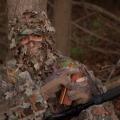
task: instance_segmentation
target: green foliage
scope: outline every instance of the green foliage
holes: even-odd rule
[[[82,61],[84,56],[84,50],[82,48],[78,47],[73,47],[75,48],[71,48],[71,57],[78,60],[78,59]]]
[[[84,44],[93,45],[93,46],[97,44],[98,40],[96,37],[92,36],[85,36],[80,40],[83,41]]]
[[[91,24],[93,29],[98,29],[102,28],[102,23],[99,17],[96,18],[96,20],[95,18]]]

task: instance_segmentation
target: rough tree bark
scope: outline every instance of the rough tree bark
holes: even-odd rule
[[[19,17],[20,16],[21,16],[24,11],[27,10],[31,10],[40,11],[45,10],[46,11],[47,0],[8,0],[8,4],[9,14],[9,18],[11,18],[15,16]]]
[[[8,31],[8,25],[7,10],[7,0],[0,0],[0,60],[1,62],[5,60],[8,50],[8,46],[9,44],[7,35]]]
[[[71,0],[55,0],[55,6],[54,10],[55,14],[55,19],[54,17],[55,21],[56,37],[56,43],[57,49],[61,51],[64,55],[69,55],[70,43],[70,33],[71,29],[70,31],[71,25],[70,27],[71,13],[71,8],[72,4]]]

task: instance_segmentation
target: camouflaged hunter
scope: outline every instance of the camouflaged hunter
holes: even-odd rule
[[[62,110],[74,105],[87,103],[92,96],[100,94],[106,91],[105,87],[101,83],[99,80],[96,80],[92,72],[87,69],[84,65],[77,62],[67,57],[63,56],[55,49],[53,36],[55,31],[51,25],[49,20],[45,12],[38,13],[34,11],[25,11],[21,19],[17,19],[17,18],[10,22],[9,39],[11,40],[10,49],[12,56],[12,58],[7,61],[6,66],[3,66],[6,75],[0,79],[1,85],[0,93],[1,97],[0,114],[1,120],[17,120],[21,119],[26,120],[43,120],[43,116],[46,114],[55,113]],[[84,111],[79,115],[79,119],[84,120],[117,120],[117,117],[114,112],[114,108],[112,103],[108,102],[103,104],[91,107]],[[3,110],[3,105],[6,110]]]

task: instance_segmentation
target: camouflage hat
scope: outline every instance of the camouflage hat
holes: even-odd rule
[[[54,27],[52,27],[50,22],[45,12],[43,11],[39,13],[38,13],[34,11],[25,11],[22,16],[20,20],[19,18],[19,22],[18,20],[14,25],[12,24],[10,28],[10,32],[13,31],[14,35],[15,33],[14,37],[16,44],[18,44],[22,38],[23,38],[29,35],[42,36],[50,36],[54,34],[55,32],[55,31]],[[12,41],[12,38],[9,39]]]

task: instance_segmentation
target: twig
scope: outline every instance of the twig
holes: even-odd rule
[[[120,56],[120,53],[116,51],[108,50],[103,49],[103,48],[91,46],[92,45],[88,45],[84,43],[82,43],[79,41],[77,40],[79,39],[75,40],[74,40],[77,44],[78,47],[81,47],[79,46],[90,49],[97,52],[101,53],[105,55],[115,55]]]
[[[115,45],[119,47],[120,47],[120,44],[118,42],[114,42],[108,39],[109,38],[102,37],[95,33],[77,24],[73,22],[72,21],[72,25],[73,25],[77,28],[88,34],[92,36],[95,36],[97,38],[110,43],[113,45]]]
[[[120,53],[116,51],[108,50],[103,49],[103,48],[91,46],[92,45],[88,45],[79,41],[78,40],[78,39],[73,40],[77,43],[78,47],[80,46],[86,48],[90,49],[103,54],[106,55],[115,55],[120,56]]]
[[[117,62],[117,64],[113,66],[112,70],[108,78],[108,80],[110,80],[116,69],[120,64],[120,58]]]
[[[109,81],[105,82],[105,84],[103,85],[105,85],[107,89],[111,89],[116,87],[120,85],[120,76],[118,76],[114,78]]]
[[[91,45],[81,44],[82,43],[78,44],[82,46],[90,49],[98,52],[106,55],[115,55],[120,56],[120,53],[116,51],[108,50],[102,49],[104,48],[89,46]]]
[[[86,2],[84,2],[84,5],[85,5],[87,9],[94,10],[99,12],[111,18],[119,23],[120,23],[120,18],[119,18],[115,15],[110,12],[109,12],[103,8],[98,6],[97,5]],[[79,5],[79,6],[83,5],[83,3],[82,2],[78,2],[74,1],[73,2],[72,1],[73,5]]]
[[[113,26],[109,23],[105,23],[105,27],[106,26],[114,30],[118,33],[120,33],[120,30]]]
[[[92,12],[92,13],[86,15],[75,20],[74,22],[77,23],[86,19],[96,14],[96,12]]]
[[[104,25],[105,23],[105,26],[111,29],[116,31],[116,32],[120,33],[120,31],[118,27],[119,27],[120,27],[120,26],[119,26],[116,24],[114,23],[116,22],[114,22],[109,19],[107,19],[107,18],[102,16],[102,21],[101,21]]]

